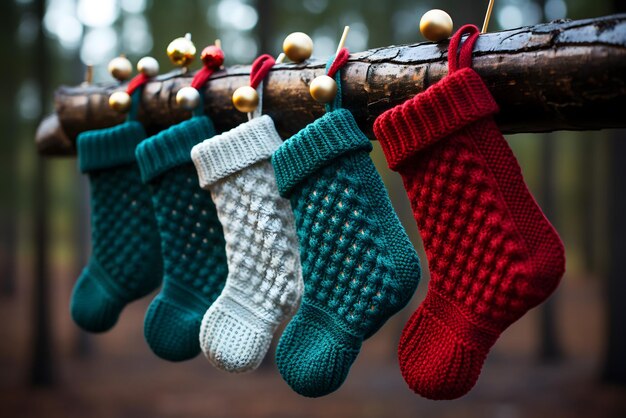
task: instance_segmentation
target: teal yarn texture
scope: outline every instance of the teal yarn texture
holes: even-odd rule
[[[276,359],[280,374],[295,391],[305,396],[316,397],[331,393],[341,386],[360,350],[362,341],[370,337],[394,314],[408,303],[418,284],[421,273],[418,257],[392,207],[384,185],[369,156],[372,147],[369,141],[358,128],[351,113],[343,108],[329,112],[288,140],[275,152],[272,159],[281,196],[290,198],[295,217],[300,246],[305,290],[301,307],[282,335],[277,348]]]
[[[81,133],[77,139],[77,151],[81,171],[88,174],[90,183],[92,239],[93,245],[91,258],[74,287],[71,300],[70,309],[73,320],[83,329],[92,332],[103,332],[113,327],[126,304],[151,292],[160,284],[162,268],[159,237],[149,192],[142,182],[134,154],[136,145],[147,136],[141,124],[135,121],[129,121],[115,127]]]
[[[211,120],[205,116],[197,116],[173,126],[142,142],[136,152],[143,179],[150,187],[160,235],[164,262],[164,273],[162,289],[149,306],[144,323],[145,339],[154,353],[165,360],[182,361],[196,357],[200,352],[199,333],[201,321],[205,312],[220,294],[224,285],[228,272],[222,228],[209,192],[200,188],[196,171],[191,159],[190,151],[194,145],[213,136],[215,132]]]

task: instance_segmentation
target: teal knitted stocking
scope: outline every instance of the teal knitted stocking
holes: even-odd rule
[[[141,143],[137,148],[136,154],[143,178],[150,186],[161,238],[164,263],[164,279],[162,289],[150,305],[145,318],[144,329],[145,338],[154,353],[160,357],[172,361],[183,361],[194,357],[200,352],[199,333],[201,321],[205,312],[222,291],[227,275],[227,265],[222,228],[209,192],[200,188],[196,171],[189,152],[194,145],[214,135],[214,127],[207,116],[197,116],[163,131]]]
[[[110,329],[116,322],[121,311],[126,304],[149,293],[159,285],[161,278],[161,254],[157,228],[149,192],[141,182],[139,169],[135,161],[135,146],[146,137],[142,124],[134,120],[111,128],[81,133],[77,139],[77,149],[80,169],[89,175],[91,191],[91,215],[93,250],[90,260],[74,287],[70,308],[73,319],[83,329],[93,332],[101,332]]]
[[[305,291],[301,307],[284,332],[278,344],[276,359],[280,374],[296,392],[309,397],[321,396],[334,391],[342,384],[359,352],[363,340],[375,333],[387,319],[403,307],[412,296],[420,277],[419,259],[392,207],[383,184],[368,154],[372,148],[370,142],[358,128],[350,112],[343,108],[329,112],[288,140],[275,153],[272,161],[281,195],[291,198],[300,245]]]

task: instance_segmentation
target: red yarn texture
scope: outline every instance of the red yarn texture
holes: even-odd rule
[[[212,68],[204,66],[199,70],[197,71],[193,78],[190,86],[198,90],[202,88],[208,81],[213,73],[215,72],[216,68]]]
[[[255,89],[257,88],[259,84],[263,81],[271,69],[275,64],[275,60],[272,56],[267,54],[264,54],[255,59],[251,67],[250,80],[250,86]]]
[[[344,47],[340,49],[333,61],[327,73],[328,77],[334,78],[335,74],[347,63],[350,54],[348,49]]]
[[[202,52],[202,58],[203,66],[194,76],[190,86],[198,90],[204,87],[214,72],[220,68],[224,61],[224,54],[220,47],[212,45],[206,47]]]
[[[143,73],[139,73],[129,81],[128,85],[126,90],[127,94],[132,95],[136,89],[144,85],[149,81],[150,77],[149,77]]]
[[[467,393],[476,383],[486,356],[502,331],[532,308],[546,299],[556,288],[565,269],[564,248],[557,233],[541,211],[525,185],[519,165],[492,117],[498,107],[479,75],[470,68],[473,44],[478,36],[478,29],[471,24],[460,29],[450,42],[450,74],[424,92],[381,115],[375,122],[374,130],[386,156],[389,166],[401,174],[425,247],[431,275],[426,299],[408,321],[402,333],[398,354],[402,374],[411,389],[425,397],[433,399],[454,399]],[[464,33],[470,33],[462,48],[459,61],[462,68],[457,70],[456,50]]]

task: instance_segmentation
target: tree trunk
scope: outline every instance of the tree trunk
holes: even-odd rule
[[[48,218],[47,199],[49,186],[46,160],[38,155],[36,159],[35,168],[33,193],[34,215],[34,290],[32,302],[33,316],[33,336],[31,348],[31,384],[39,386],[50,386],[55,382],[51,324],[50,291],[48,245]],[[41,103],[46,103],[49,84],[49,62],[45,36],[43,28],[43,20],[45,13],[45,0],[36,0],[34,5],[37,17],[40,23],[37,37],[35,65]]]
[[[607,335],[607,349],[604,368],[604,378],[609,382],[626,385],[626,334],[624,330],[626,324],[626,309],[623,302],[626,292],[626,265],[623,258],[626,253],[626,165],[623,160],[626,155],[626,131],[614,131],[610,137],[609,158],[610,171],[609,180],[609,258],[606,291]]]
[[[561,21],[482,35],[474,50],[474,68],[482,76],[501,108],[496,120],[504,133],[538,132],[626,127],[623,110],[626,106],[626,14],[576,21]],[[371,124],[380,113],[414,96],[447,74],[447,42],[380,48],[353,54],[342,73],[343,105],[352,111],[362,129],[371,136]],[[109,94],[122,86],[59,87],[55,96],[56,114],[42,124],[36,138],[41,154],[60,155],[74,153],[73,143],[80,132],[111,126],[122,122],[125,117],[109,109],[107,102]],[[313,101],[308,92],[309,82],[324,71],[325,61],[316,60],[300,64],[278,64],[270,73],[265,83],[263,110],[273,118],[281,135],[286,138],[324,113],[324,107]],[[170,74],[162,76],[145,86],[139,118],[151,133],[188,118],[190,114],[176,107],[175,94],[183,86],[189,85],[192,75],[176,76]],[[206,88],[205,112],[214,119],[218,131],[227,130],[246,120],[246,115],[235,111],[230,101],[233,90],[248,83],[250,66],[235,66],[214,74]]]
[[[609,158],[608,201],[609,243],[608,265],[606,289],[607,336],[606,353],[603,377],[605,381],[622,385],[626,385],[626,336],[624,329],[626,325],[626,307],[623,302],[624,295],[626,295],[626,265],[623,260],[626,253],[626,219],[624,215],[626,208],[626,166],[623,161],[626,154],[626,130],[611,132],[609,140]],[[622,11],[626,9],[624,2],[620,0],[613,0],[614,11]]]
[[[3,136],[0,140],[0,170],[2,177],[0,181],[0,296],[12,296],[16,289],[18,232],[17,228],[18,208],[15,181],[17,173],[17,145],[16,136],[18,129],[18,113],[16,109],[16,96],[18,84],[12,81],[19,79],[20,64],[14,58],[13,65],[4,65],[0,70],[0,76],[12,82],[5,83],[2,96],[0,100],[0,125],[3,129]],[[2,35],[6,38],[1,47],[2,55],[6,56],[14,52],[17,35],[17,19],[16,6],[14,2],[3,2],[0,6],[1,22],[3,26]]]

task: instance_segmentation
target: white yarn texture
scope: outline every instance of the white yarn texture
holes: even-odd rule
[[[224,230],[229,273],[222,293],[204,315],[199,336],[202,350],[209,361],[218,368],[231,372],[243,372],[253,370],[259,366],[266,354],[278,325],[298,309],[303,290],[303,285],[298,243],[293,213],[289,201],[279,196],[273,169],[269,157],[282,143],[270,116],[260,116],[225,133],[206,140],[192,149],[192,158],[197,169],[201,186],[210,191]]]

